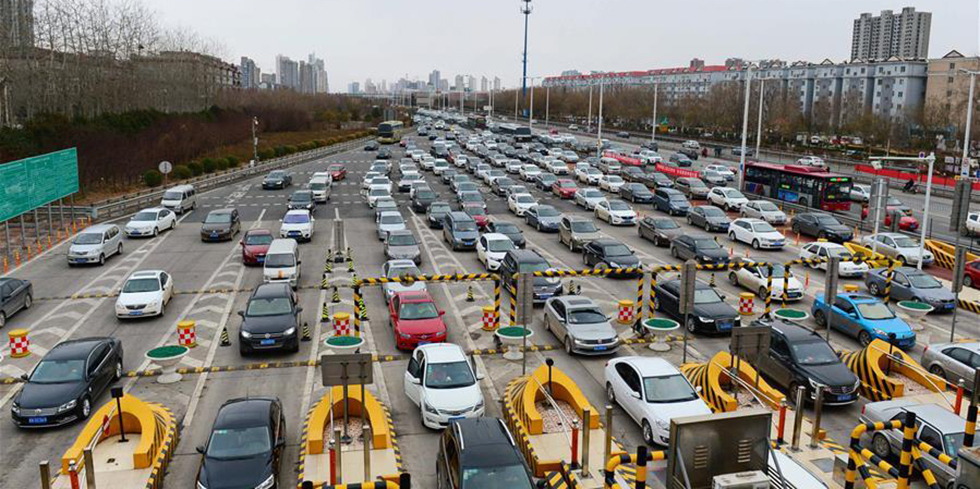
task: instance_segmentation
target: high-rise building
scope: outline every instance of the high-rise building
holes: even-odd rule
[[[440,79],[439,84],[439,91],[448,92],[450,87],[448,79]]]
[[[493,84],[493,91],[497,91],[501,90],[502,86],[500,77],[494,77]]]
[[[439,70],[433,70],[430,74],[428,80],[428,84],[432,86],[434,90],[439,90],[440,88],[441,74]]]
[[[969,93],[970,75],[960,70],[973,71],[980,71],[980,57],[974,56],[967,57],[954,49],[941,58],[928,60],[928,80],[926,87],[925,117],[927,121],[943,126],[956,126],[963,130],[966,120]],[[977,114],[980,110],[980,104],[974,104],[974,123],[971,131],[975,134],[976,128]]]
[[[312,93],[328,93],[329,89],[325,67],[325,63],[323,59],[317,58],[314,52],[308,56],[307,63],[312,67],[313,85]]]
[[[299,84],[298,91],[302,93],[312,94],[316,93],[316,73],[314,65],[308,63],[304,61],[299,61]]]
[[[0,0],[0,46],[23,47],[30,47],[34,45],[34,18],[33,14],[34,0]]]
[[[469,77],[468,75],[467,85],[467,89],[472,92],[476,91],[477,87],[477,78],[471,75]]]
[[[299,89],[300,85],[299,63],[290,59],[289,57],[281,55],[277,55],[276,60],[277,82],[282,88]]]
[[[381,80],[380,91],[382,93],[386,93],[388,92],[388,88],[386,79]]]
[[[266,90],[272,90],[277,89],[276,74],[274,73],[260,73],[260,81],[259,88]]]
[[[351,82],[348,87],[348,92],[351,94],[356,94],[360,93],[360,86],[359,82]]]
[[[895,57],[906,60],[919,60],[927,58],[931,25],[931,12],[916,12],[915,7],[904,7],[899,15],[890,10],[883,10],[877,18],[870,13],[863,13],[854,21],[852,39],[851,60],[880,61]]]
[[[489,89],[489,82],[486,76],[482,76],[481,78],[480,85],[480,91],[483,92],[487,92]]]
[[[242,89],[258,89],[262,80],[260,68],[256,65],[255,61],[247,57],[243,56],[241,59],[240,69],[242,78]]]
[[[463,75],[456,75],[455,77],[455,81],[453,89],[455,91],[462,91],[464,88],[464,79]]]

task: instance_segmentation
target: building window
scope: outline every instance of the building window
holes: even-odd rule
[[[897,104],[897,110],[899,110],[899,112],[902,108],[902,104]]]
[[[951,84],[952,83],[954,82],[954,78],[955,77],[952,76],[948,77],[948,78],[947,82]]]
[[[901,98],[903,97],[903,92],[901,91],[898,92],[898,97]]]
[[[946,95],[947,97],[951,97],[952,93],[952,90],[947,90]]]
[[[952,61],[949,65],[949,69],[951,70],[955,70],[956,66],[954,62],[953,64]]]
[[[905,66],[901,66],[903,67],[900,67],[900,71],[903,73],[907,72],[906,71],[906,67]]]

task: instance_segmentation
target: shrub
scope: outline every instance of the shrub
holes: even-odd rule
[[[275,154],[278,158],[287,154],[286,149],[286,147],[282,145],[278,145],[280,146],[275,147]]]
[[[327,141],[323,139],[317,139],[316,142],[318,147],[322,147],[327,145]]]
[[[229,168],[233,168],[238,167],[241,162],[237,157],[233,156],[227,156],[226,159]]]
[[[174,179],[179,180],[189,179],[192,175],[192,170],[188,166],[182,165],[178,165],[174,167],[172,174]]]
[[[285,151],[285,154],[293,154],[297,152],[297,147],[293,145],[288,145],[284,147]]]
[[[202,164],[197,161],[192,161],[186,165],[190,171],[192,176],[198,176],[202,174],[204,170]]]
[[[204,158],[202,161],[204,172],[209,174],[214,173],[217,169],[217,163],[214,159],[210,158]]]
[[[159,171],[155,170],[149,170],[144,173],[142,177],[145,184],[149,187],[156,187],[161,185],[163,181],[163,175]]]
[[[258,151],[258,157],[263,160],[271,159],[275,157],[276,153],[274,149],[268,148],[264,148]]]
[[[219,171],[224,171],[226,170],[230,167],[226,158],[219,158],[215,160],[216,169]]]

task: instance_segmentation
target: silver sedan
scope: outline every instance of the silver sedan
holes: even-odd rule
[[[607,315],[588,296],[556,296],[547,301],[544,308],[544,326],[563,343],[566,353],[570,354],[575,353],[590,355],[612,354],[620,347],[620,340]]]

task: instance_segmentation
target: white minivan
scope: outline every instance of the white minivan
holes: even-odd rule
[[[178,185],[165,191],[161,203],[162,206],[178,214],[182,214],[184,211],[196,208],[196,190],[193,185]]]
[[[318,176],[311,179],[308,184],[308,188],[312,193],[314,201],[318,203],[325,203],[330,199],[331,191],[331,180],[329,176],[327,177]]]
[[[268,249],[263,266],[263,279],[264,283],[281,282],[287,282],[295,288],[301,275],[299,249],[296,239],[274,239]]]

